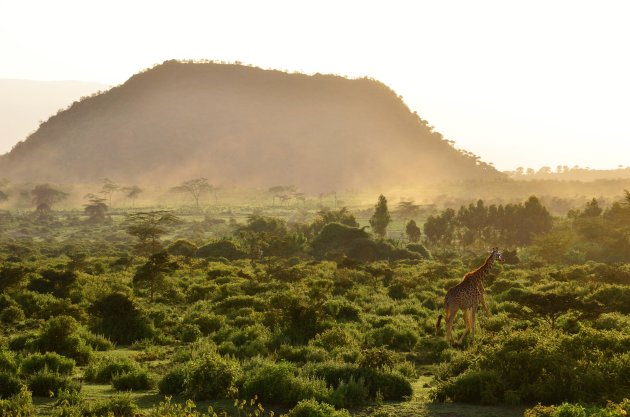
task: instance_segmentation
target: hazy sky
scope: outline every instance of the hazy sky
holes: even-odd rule
[[[138,71],[168,59],[205,59],[240,61],[262,67],[310,73],[320,72],[354,76],[368,76],[381,80],[403,96],[406,103],[461,148],[472,151],[501,169],[512,169],[518,166],[575,165],[605,168],[630,165],[630,2],[626,1],[365,1],[261,1],[176,1],[0,0],[0,78],[47,80],[86,80],[118,85]]]

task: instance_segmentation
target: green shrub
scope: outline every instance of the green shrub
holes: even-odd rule
[[[288,344],[282,344],[276,351],[275,353],[278,359],[296,363],[317,362],[322,362],[329,359],[329,352],[323,348],[310,345],[306,345],[296,346]]]
[[[6,399],[0,399],[0,416],[7,417],[28,417],[35,416],[36,411],[32,403],[32,394],[24,387],[16,393]],[[0,380],[0,390],[2,385]]]
[[[417,243],[411,243],[406,246],[408,250],[414,252],[418,253],[425,259],[430,259],[431,255],[424,245]]]
[[[185,323],[179,326],[178,333],[178,339],[183,342],[188,343],[194,342],[199,339],[202,335],[201,331],[197,325]]]
[[[1,370],[0,375],[0,398],[6,398],[10,397],[19,393],[22,385],[16,375]]]
[[[478,403],[487,405],[492,404],[496,404],[502,397],[502,392],[499,379],[496,373],[489,371],[476,371],[470,370],[447,382],[446,386],[438,388],[442,395],[445,395],[455,402],[470,403]]]
[[[56,393],[61,390],[79,391],[81,387],[79,383],[70,379],[68,376],[62,375],[45,369],[30,376],[27,382],[28,387],[34,396],[49,397],[50,393]]]
[[[369,399],[376,399],[378,391],[384,400],[399,401],[412,395],[412,389],[410,381],[406,378],[398,373],[379,369],[369,368],[362,368],[355,364],[328,362],[326,363],[310,364],[305,368],[305,372],[310,375],[320,378],[324,378],[327,384],[335,388],[338,386],[341,381],[348,381],[352,378],[356,381],[363,380],[365,385],[369,390]]]
[[[185,391],[186,395],[193,399],[198,400],[217,399],[226,398],[236,390],[236,381],[240,378],[241,372],[240,366],[238,362],[234,360],[222,357],[215,353],[207,353],[202,356],[190,362],[187,367],[187,375],[185,385]]]
[[[134,402],[129,394],[116,394],[104,401],[100,402],[88,407],[84,415],[91,416],[107,416],[111,414],[115,417],[135,417],[139,415],[140,410],[137,404]]]
[[[116,355],[103,355],[91,361],[85,371],[84,377],[86,381],[104,383],[109,383],[115,375],[119,375],[133,372],[139,370],[138,364],[130,358]]]
[[[60,316],[49,319],[45,324],[42,332],[35,342],[39,350],[43,352],[51,351],[56,352],[64,356],[72,358],[80,365],[87,363],[92,351],[79,334],[79,325],[75,319],[69,316]]]
[[[343,409],[341,410],[337,410],[331,405],[311,399],[307,399],[299,402],[295,407],[291,409],[287,415],[289,417],[351,417],[347,410]]]
[[[334,327],[317,334],[311,342],[313,345],[318,346],[330,351],[336,348],[356,345],[356,342],[350,334],[341,327]]]
[[[407,351],[412,350],[418,341],[417,329],[403,328],[390,323],[382,327],[372,330],[367,334],[366,338],[372,346],[377,346],[387,347],[394,350],[403,351]]]
[[[225,258],[229,260],[245,259],[248,255],[238,248],[232,240],[221,240],[204,245],[199,248],[194,256],[201,258]]]
[[[0,314],[0,322],[7,324],[12,324],[23,321],[25,317],[24,312],[19,306],[14,305],[4,308]]]
[[[355,380],[353,376],[347,381],[341,381],[331,396],[331,403],[338,407],[352,407],[367,404],[369,397],[369,390],[363,379]]]
[[[82,335],[87,345],[96,351],[105,351],[113,349],[114,347],[113,343],[110,340],[103,336],[95,334],[91,332],[86,331]]]
[[[285,362],[276,363],[267,361],[263,362],[257,362],[254,367],[247,372],[243,383],[243,394],[247,397],[252,397],[257,396],[263,403],[281,404],[292,405],[303,399],[311,398],[315,398],[319,400],[325,400],[329,398],[331,393],[324,381],[319,379],[300,375],[297,367],[293,364]]]
[[[186,379],[187,376],[185,367],[181,366],[176,366],[164,375],[160,381],[158,387],[160,394],[168,396],[182,394],[180,393],[184,392]]]
[[[118,391],[145,390],[151,389],[155,386],[155,382],[153,378],[149,373],[149,372],[143,369],[135,369],[128,372],[113,375],[111,380],[113,388]]]
[[[54,352],[47,352],[43,354],[37,353],[30,355],[23,359],[20,368],[22,373],[30,375],[46,369],[52,372],[67,375],[71,375],[74,371],[75,365],[75,361],[60,355]]]
[[[89,311],[97,317],[92,330],[103,335],[116,343],[125,344],[129,344],[136,341],[153,337],[154,331],[149,321],[138,309],[132,299],[122,292],[115,292],[107,295],[94,303]]]
[[[18,367],[14,353],[10,351],[0,348],[0,372],[6,372],[12,374],[16,372]]]
[[[198,249],[194,244],[187,240],[180,239],[169,245],[166,251],[171,255],[176,256],[180,256],[184,257],[189,258],[194,256]]]

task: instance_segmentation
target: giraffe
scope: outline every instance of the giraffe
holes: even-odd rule
[[[447,330],[447,338],[450,343],[454,344],[452,333],[453,322],[460,308],[463,312],[463,315],[466,328],[464,333],[456,344],[461,344],[468,333],[472,330],[472,336],[474,339],[475,331],[475,319],[478,306],[480,303],[487,316],[491,318],[491,314],[485,302],[483,280],[490,270],[495,260],[503,261],[502,253],[495,246],[487,258],[482,266],[466,274],[461,282],[448,290],[445,299],[445,305],[446,309],[445,318]],[[436,325],[436,333],[439,328],[443,316],[439,315]]]

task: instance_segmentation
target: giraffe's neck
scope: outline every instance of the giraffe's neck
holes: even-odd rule
[[[488,273],[492,267],[494,260],[493,252],[486,260],[482,266],[466,275],[466,279],[477,281],[483,281],[483,279]]]

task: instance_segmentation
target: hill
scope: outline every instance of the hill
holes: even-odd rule
[[[492,179],[504,176],[471,154],[457,150],[425,121],[411,111],[391,89],[372,79],[349,79],[337,76],[292,74],[233,64],[167,62],[135,75],[122,85],[74,104],[42,124],[39,129],[0,158],[0,175],[13,180],[44,181],[68,183],[98,181],[106,176],[118,181],[169,184],[193,177],[208,177],[213,184],[265,187],[281,184],[292,184],[311,192],[379,187],[412,187],[420,184],[467,179]]]
[[[103,84],[78,81],[42,81],[7,79],[0,79],[0,152],[3,153],[7,151],[19,140],[23,139],[36,130],[40,122],[47,119],[58,111],[84,96],[88,96],[100,90],[105,90],[110,88]]]

